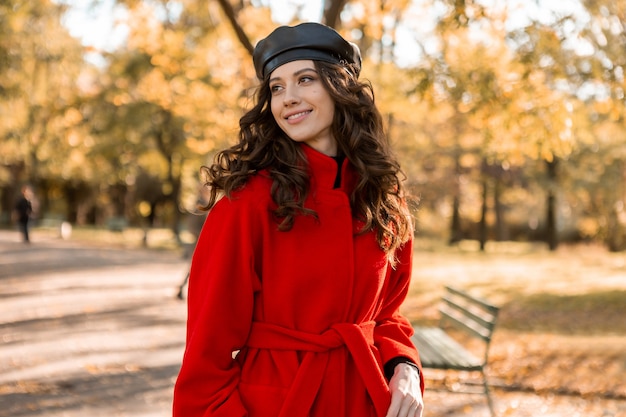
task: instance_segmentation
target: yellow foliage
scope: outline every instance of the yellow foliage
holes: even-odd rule
[[[200,139],[193,137],[188,137],[187,142],[187,146],[194,152],[198,154],[207,154],[214,150],[216,145],[214,141],[210,139]]]
[[[169,109],[172,102],[172,97],[171,88],[169,83],[162,72],[156,69],[153,69],[145,76],[140,80],[136,91],[140,97],[146,101],[155,103],[164,108],[165,109]]]
[[[70,127],[77,124],[82,121],[83,117],[79,110],[76,108],[71,107],[67,109],[64,115],[65,127]]]
[[[115,95],[112,99],[113,104],[116,106],[122,106],[130,103],[132,100],[131,96],[126,92],[123,91]]]

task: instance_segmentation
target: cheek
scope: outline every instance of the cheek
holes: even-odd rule
[[[270,109],[273,116],[276,122],[279,124],[282,122],[281,113],[282,108],[283,107],[278,104],[274,104],[276,103],[273,99],[270,103]]]
[[[322,95],[320,101],[321,102],[323,107],[326,111],[328,113],[331,115],[331,119],[335,111],[335,104],[333,100],[329,94],[325,92],[323,93],[326,93]]]
[[[329,123],[333,123],[332,122],[334,118],[335,109],[334,102],[330,101],[329,101],[326,106],[326,118]]]

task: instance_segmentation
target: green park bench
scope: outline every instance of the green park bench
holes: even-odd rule
[[[120,216],[116,216],[109,218],[106,222],[106,226],[109,231],[117,232],[121,232],[125,230],[128,226],[128,222],[124,217]]]
[[[475,372],[479,372],[482,377],[482,390],[478,393],[485,394],[490,411],[493,416],[494,411],[485,371],[488,361],[489,346],[495,326],[499,308],[482,299],[473,296],[461,290],[446,286],[440,309],[440,321],[438,327],[426,327],[414,326],[414,335],[412,339],[419,352],[422,367],[431,369]],[[482,358],[460,344],[446,329],[450,329],[450,325],[482,341],[483,353]],[[476,390],[463,390],[458,392],[476,393]]]

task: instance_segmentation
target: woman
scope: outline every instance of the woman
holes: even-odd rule
[[[358,49],[332,29],[314,22],[278,28],[256,46],[253,57],[260,83],[255,106],[240,119],[239,143],[217,155],[215,164],[205,169],[211,194],[206,210],[211,209],[198,241],[191,266],[188,301],[187,344],[174,395],[174,417],[224,416],[276,417],[421,416],[423,384],[417,351],[410,341],[412,328],[398,310],[408,291],[411,273],[412,225],[403,197],[398,164],[391,156],[370,85],[358,81],[361,61]]]

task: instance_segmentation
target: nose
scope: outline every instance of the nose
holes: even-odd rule
[[[297,88],[294,87],[296,86],[287,86],[286,85],[285,90],[283,97],[283,103],[286,107],[292,105],[297,104],[301,101],[297,92]]]

